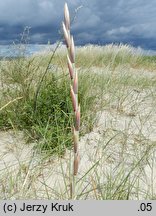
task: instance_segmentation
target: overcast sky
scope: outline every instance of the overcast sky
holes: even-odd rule
[[[134,46],[139,46],[145,49],[149,49],[156,50],[156,0],[82,0],[67,0],[67,1],[71,16],[75,18],[72,24],[72,34],[74,35],[75,45],[81,45],[91,43],[102,45],[108,43],[128,43]],[[65,2],[64,0],[0,0],[0,44],[9,44],[20,39],[20,34],[26,26],[30,26],[30,43],[47,43],[49,39],[52,44],[60,38],[60,34],[59,34],[63,17],[63,6]]]

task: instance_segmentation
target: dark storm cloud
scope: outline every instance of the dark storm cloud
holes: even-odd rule
[[[74,34],[75,42],[77,45],[89,43],[102,44],[114,42],[121,43],[119,42],[128,43],[135,46],[142,46],[143,48],[156,50],[156,36],[156,1],[154,0],[147,1],[147,0],[89,0],[68,0],[67,2],[72,16],[74,19],[72,26],[72,33]],[[31,27],[30,34],[31,38],[30,42],[37,43],[47,43],[48,39],[55,43],[58,38],[61,22],[63,18],[63,10],[64,0],[6,0],[4,1],[0,0],[0,44],[8,43],[20,37],[20,33],[26,25]],[[75,18],[75,10],[77,12]]]
[[[79,37],[83,42],[83,37],[85,42],[97,42],[101,43],[112,42],[119,42],[130,43],[133,45],[137,46],[141,45],[142,47],[147,48],[156,49],[156,21],[155,23],[156,17],[156,1],[152,0],[149,2],[145,0],[139,0],[141,1],[133,0],[129,1],[125,0],[107,0],[103,1],[97,0],[92,0],[87,2],[86,3],[86,7],[83,7],[79,12],[79,16],[78,14],[76,22],[74,25],[75,36],[79,41]]]

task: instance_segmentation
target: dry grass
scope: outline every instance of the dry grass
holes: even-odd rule
[[[67,60],[69,73],[71,81],[71,85],[70,83],[71,88],[70,91],[73,108],[74,117],[73,121],[74,123],[72,127],[73,144],[74,148],[73,146],[74,151],[73,152],[74,156],[73,169],[70,185],[71,195],[71,199],[75,199],[76,197],[76,177],[78,173],[79,163],[80,159],[79,150],[78,145],[79,147],[79,141],[80,121],[80,107],[78,97],[78,77],[77,70],[75,70],[75,48],[74,41],[73,37],[70,32],[70,17],[68,7],[66,3],[65,2],[64,11],[64,18],[63,27],[64,37],[68,53],[67,56]]]

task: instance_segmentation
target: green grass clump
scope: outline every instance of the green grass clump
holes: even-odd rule
[[[25,130],[29,131],[29,137],[35,140],[41,140],[40,146],[42,150],[54,151],[58,151],[58,147],[59,148],[63,149],[64,147],[69,145],[70,135],[69,137],[71,119],[69,99],[69,91],[66,86],[67,80],[63,80],[57,81],[54,74],[48,75],[48,79],[46,78],[42,84],[36,101],[35,96],[35,86],[34,89],[32,84],[27,91],[20,83],[18,83],[14,80],[15,90],[14,88],[9,96],[8,94],[8,99],[16,98],[19,94],[22,98],[21,99],[11,104],[1,111],[0,122],[1,128],[6,129],[10,129],[15,128],[19,130]],[[3,93],[2,97],[5,97],[6,93],[11,91],[8,85]],[[34,108],[34,103],[36,102],[36,108]],[[19,73],[19,80],[21,78]]]
[[[41,151],[45,151],[49,154],[56,152],[62,154],[66,147],[71,147],[72,139],[71,135],[72,111],[72,106],[70,96],[70,88],[68,72],[64,71],[64,68],[53,69],[47,69],[50,65],[48,57],[44,59],[44,65],[42,58],[36,57],[38,58],[19,58],[11,60],[7,62],[2,62],[1,69],[1,83],[2,81],[1,101],[0,108],[2,106],[0,118],[0,128],[4,130],[14,129],[21,130],[26,132],[28,141],[37,141],[37,146]],[[79,99],[83,101],[81,106],[82,112],[82,122],[87,126],[86,130],[91,130],[92,119],[88,120],[89,112],[94,108],[93,103],[96,98],[95,93],[91,92],[90,87],[94,85],[92,77],[88,78],[88,83],[85,82],[85,75],[82,75]]]

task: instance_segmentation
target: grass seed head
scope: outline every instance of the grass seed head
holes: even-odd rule
[[[68,55],[67,56],[67,60],[69,72],[71,80],[73,79],[74,75],[74,70],[72,64]]]
[[[70,32],[67,30],[65,25],[63,21],[62,24],[63,30],[65,42],[68,49],[70,46]]]
[[[75,95],[73,89],[72,85],[71,88],[70,92],[71,96],[72,102],[74,113],[76,111],[77,107],[77,103]]]
[[[75,71],[75,73],[73,85],[73,90],[75,94],[78,94],[78,78],[77,71]]]
[[[73,36],[71,36],[70,41],[70,59],[72,63],[75,63],[75,47],[74,43]]]
[[[65,3],[64,8],[64,18],[65,26],[68,31],[70,31],[70,18],[69,11],[67,3]]]
[[[79,131],[80,129],[80,104],[77,110],[76,109],[75,118],[75,127],[76,131]]]
[[[73,127],[73,133],[74,147],[74,152],[75,154],[78,150],[79,134],[79,131],[77,131],[76,132],[75,127]]]

